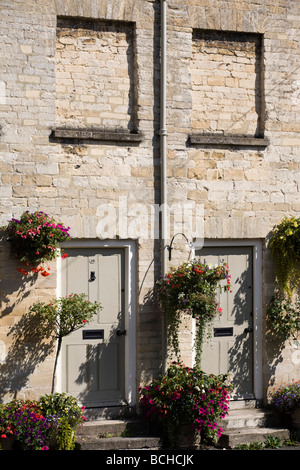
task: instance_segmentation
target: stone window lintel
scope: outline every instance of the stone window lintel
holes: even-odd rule
[[[56,139],[71,139],[105,141],[115,141],[133,143],[137,143],[143,141],[143,135],[140,133],[130,133],[129,131],[120,129],[120,130],[91,129],[85,128],[73,128],[57,127],[52,129],[52,137]]]

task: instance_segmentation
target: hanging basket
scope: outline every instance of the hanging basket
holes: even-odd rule
[[[24,275],[31,271],[36,273],[40,272],[44,277],[50,274],[41,264],[57,258],[59,245],[70,237],[68,232],[71,227],[64,227],[61,223],[56,223],[53,218],[41,211],[32,212],[26,211],[21,215],[20,219],[12,218],[6,227],[2,227],[7,236],[7,240],[10,242],[12,254],[23,264],[24,268],[16,268]]]

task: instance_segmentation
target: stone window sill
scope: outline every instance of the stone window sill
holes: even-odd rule
[[[252,147],[265,147],[269,145],[269,141],[267,138],[259,137],[251,137],[235,135],[230,136],[228,135],[226,136],[218,134],[189,134],[189,143],[192,145],[222,146]]]
[[[52,138],[57,139],[87,140],[98,141],[109,141],[116,142],[135,143],[140,143],[143,139],[143,135],[138,133],[131,133],[125,130],[107,130],[99,129],[77,128],[58,128],[60,127],[52,129]]]

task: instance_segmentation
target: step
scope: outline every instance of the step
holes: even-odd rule
[[[241,409],[234,409],[230,410],[227,416],[222,420],[221,425],[222,428],[225,429],[246,428],[275,426],[279,425],[278,418],[276,414],[271,411],[268,411],[257,408],[245,408]]]
[[[235,449],[234,448],[239,445],[244,444],[248,445],[255,442],[262,443],[266,442],[268,436],[273,437],[278,437],[282,441],[287,440],[290,436],[289,430],[285,429],[275,428],[269,428],[262,427],[252,428],[246,427],[248,428],[243,428],[228,430],[223,433],[218,442],[219,447]]]
[[[149,431],[147,422],[136,417],[132,419],[106,419],[104,418],[88,421],[77,430],[77,442],[81,450],[110,450],[133,449],[161,449],[161,441],[160,437],[152,435]],[[282,440],[289,438],[289,431],[279,427],[276,414],[272,412],[253,407],[241,406],[243,407],[230,409],[228,416],[221,421],[220,425],[223,431],[217,446],[228,448],[233,448],[237,445],[242,444],[249,444],[253,442],[265,442],[268,435],[278,437]]]
[[[123,437],[95,438],[81,438],[76,440],[80,446],[80,450],[141,450],[145,449],[150,450],[156,450],[160,449],[160,437],[140,436],[137,437]]]
[[[151,449],[160,449],[160,437],[152,436],[149,432],[148,426],[145,421],[137,419],[100,419],[93,421],[88,421],[78,428],[77,433],[76,441],[81,450],[98,450]]]
[[[78,428],[77,432],[77,436],[84,436],[86,437],[95,436],[99,438],[112,437],[116,437],[124,435],[130,436],[137,435],[144,435],[148,433],[148,427],[147,423],[142,420],[136,419],[126,419],[122,420],[116,419],[98,419],[100,420],[88,421]]]
[[[243,404],[239,408],[238,403],[232,410],[231,407],[227,416],[222,421],[220,425],[223,430],[223,433],[218,442],[219,447],[232,448],[243,443],[248,445],[255,442],[261,443],[266,441],[268,436],[277,437],[284,441],[290,437],[290,433],[288,429],[281,428],[278,415],[272,411],[254,407],[252,403],[248,406]]]

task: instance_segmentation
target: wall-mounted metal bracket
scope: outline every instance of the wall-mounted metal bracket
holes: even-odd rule
[[[193,242],[189,242],[188,238],[187,237],[184,233],[178,233],[176,234],[172,237],[172,238],[171,242],[169,246],[167,246],[167,248],[169,252],[169,262],[171,259],[171,255],[173,248],[172,246],[174,239],[177,235],[181,235],[186,239],[187,243],[191,249],[193,245]]]

